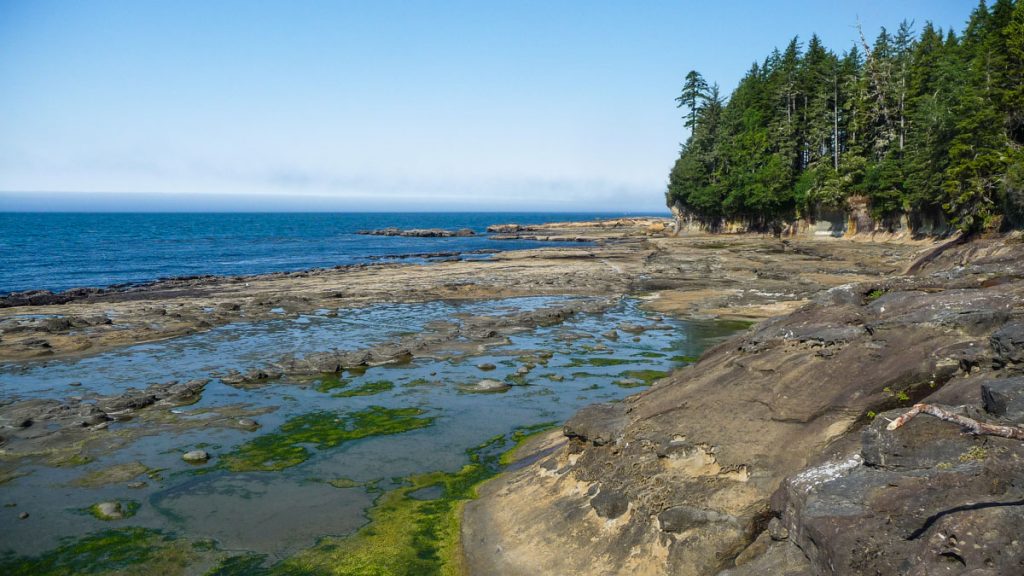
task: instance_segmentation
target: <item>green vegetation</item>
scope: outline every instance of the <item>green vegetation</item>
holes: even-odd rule
[[[190,546],[182,541],[176,541],[158,531],[142,528],[132,527],[95,533],[76,540],[66,540],[58,548],[36,557],[15,557],[9,554],[0,558],[0,574],[7,576],[64,576],[68,574],[82,575],[115,573],[124,575],[181,574],[195,555]]]
[[[117,503],[119,504],[121,517],[109,517],[102,512],[99,504],[95,504],[84,510],[97,519],[105,521],[112,521],[124,519],[134,516],[140,507],[140,503],[136,501],[122,501]]]
[[[368,382],[351,389],[345,389],[331,395],[335,397],[344,397],[367,396],[373,395],[393,389],[394,385],[391,381],[383,380]]]
[[[467,451],[470,462],[455,473],[436,472],[408,477],[406,485],[383,494],[369,513],[370,523],[354,535],[342,538],[325,538],[313,547],[297,554],[271,569],[270,574],[286,574],[327,573],[337,575],[377,575],[400,576],[454,575],[462,573],[458,523],[462,505],[476,496],[476,487],[500,470],[503,461],[501,453],[508,443],[506,435],[499,435]],[[532,433],[550,427],[548,423],[518,430],[511,436],[518,446]],[[418,491],[435,487],[441,489],[440,497],[423,501],[409,496]]]
[[[874,289],[865,296],[865,300],[870,303],[878,299],[885,294],[885,290],[879,289]]]
[[[906,20],[893,33],[883,28],[873,42],[863,41],[838,54],[826,48],[815,34],[804,45],[796,38],[753,65],[726,102],[715,85],[710,85],[694,70],[687,75],[678,102],[686,111],[684,126],[692,129],[670,174],[666,203],[677,206],[688,216],[713,229],[727,220],[744,221],[757,230],[776,230],[798,217],[816,217],[866,204],[875,223],[894,229],[905,214],[916,224],[948,222],[963,231],[975,231],[998,225],[1024,226],[1024,0],[995,0],[991,7],[980,0],[961,34],[925,23],[919,34]]]
[[[614,366],[632,363],[634,361],[627,359],[604,357],[596,357],[594,358],[573,358],[568,366],[573,367],[585,366],[604,367]]]
[[[885,387],[882,391],[888,394],[892,397],[901,402],[907,402],[910,400],[910,396],[906,390],[901,390],[895,391],[889,387]]]
[[[266,559],[266,555],[249,553],[241,555],[228,557],[224,559],[216,566],[207,572],[204,576],[260,576],[269,574],[269,570],[264,567]]]
[[[667,376],[668,372],[656,370],[646,369],[644,370],[631,370],[623,372],[621,376],[625,378],[633,379],[642,381],[644,386],[649,386],[655,381]]]
[[[318,380],[315,385],[315,389],[320,392],[327,393],[337,388],[341,388],[347,385],[347,381],[342,378],[340,374],[328,374]]]
[[[127,482],[132,480],[136,477],[150,472],[149,468],[140,462],[135,461],[131,462],[113,465],[106,468],[90,472],[78,478],[72,482],[73,485],[87,487],[96,487],[123,482]]]
[[[518,459],[518,452],[529,440],[558,426],[558,422],[551,421],[519,428],[512,433],[513,447],[501,454],[499,461],[502,466],[507,466]]]
[[[660,358],[665,357],[665,354],[657,352],[650,351],[646,351],[638,354],[633,355],[637,357],[650,358]]]
[[[300,464],[310,458],[310,452],[306,445],[312,445],[321,450],[337,447],[346,442],[373,436],[396,434],[429,426],[434,421],[433,417],[421,417],[424,411],[416,408],[391,409],[378,406],[372,406],[364,410],[346,415],[324,411],[318,411],[294,417],[283,424],[276,432],[265,434],[242,445],[221,459],[220,465],[232,471],[277,471]]]
[[[974,446],[959,456],[960,462],[967,462],[984,460],[989,455],[986,449],[980,446]]]

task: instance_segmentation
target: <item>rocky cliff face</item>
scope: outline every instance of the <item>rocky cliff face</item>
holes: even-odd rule
[[[1024,242],[1000,237],[948,246],[918,263],[908,275],[829,289],[792,314],[771,320],[707,353],[700,361],[621,403],[586,408],[565,425],[563,441],[532,463],[486,486],[481,499],[467,506],[463,534],[469,567],[479,574],[974,574],[1024,574],[1024,448],[1019,441],[964,435],[954,425],[922,416],[895,432],[884,430],[888,420],[916,401],[946,405],[985,422],[1024,423]]]

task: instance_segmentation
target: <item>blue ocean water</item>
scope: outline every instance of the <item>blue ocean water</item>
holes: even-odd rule
[[[376,261],[375,257],[452,251],[507,250],[535,247],[552,243],[490,240],[484,233],[488,225],[504,223],[530,224],[617,216],[605,213],[487,213],[0,213],[0,293],[35,289],[62,290],[74,287],[100,287],[114,284],[143,282],[168,277],[206,274],[235,275],[288,271]],[[391,227],[406,228],[471,228],[481,236],[458,238],[415,238],[366,236],[354,234],[357,230]]]

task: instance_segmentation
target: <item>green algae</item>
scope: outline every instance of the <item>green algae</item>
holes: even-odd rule
[[[397,434],[429,426],[434,421],[434,417],[422,417],[423,410],[416,408],[391,409],[378,406],[371,406],[363,410],[346,415],[327,411],[316,411],[291,418],[275,432],[262,435],[242,445],[222,457],[220,465],[231,471],[278,471],[304,463],[312,455],[307,445],[312,445],[321,450],[334,448],[346,442],[374,436]]]
[[[632,360],[619,358],[607,357],[596,357],[594,358],[573,358],[568,366],[573,367],[585,366],[604,367],[615,366],[632,363]]]
[[[219,564],[205,573],[204,576],[262,576],[270,573],[268,568],[265,567],[267,555],[250,553],[246,554],[233,556],[221,560]]]
[[[370,396],[394,389],[394,383],[387,380],[380,380],[378,381],[368,382],[354,388],[349,389],[345,389],[339,392],[332,394],[332,396],[341,398],[345,397]]]
[[[83,511],[98,519],[104,521],[116,521],[126,519],[134,516],[140,507],[140,503],[132,500],[118,502],[121,515],[120,517],[113,517],[105,515],[100,509],[100,504],[94,504]]]
[[[633,355],[637,357],[650,358],[661,358],[665,357],[665,354],[658,352],[650,351],[646,351],[641,353]]]
[[[328,393],[337,388],[341,388],[349,384],[346,380],[342,378],[340,374],[328,374],[319,379],[314,386],[314,389],[323,393]]]
[[[343,575],[373,575],[404,576],[453,575],[462,573],[459,533],[459,521],[463,504],[475,497],[479,485],[496,474],[510,458],[503,456],[510,437],[499,435],[467,451],[470,462],[457,472],[435,472],[407,477],[404,485],[381,495],[368,514],[370,523],[353,535],[341,538],[325,538],[311,548],[301,552],[272,568],[269,573],[276,575],[309,573]],[[551,428],[552,422],[515,430],[511,437],[516,446],[522,445],[531,435]],[[423,494],[425,489],[437,490],[437,498],[421,499],[412,497],[413,493]]]
[[[333,479],[328,481],[328,484],[336,488],[354,488],[363,486],[364,483],[353,480],[349,478],[342,477],[342,478]]]
[[[55,549],[36,557],[18,557],[8,554],[0,558],[0,573],[9,576],[54,576],[100,574],[116,574],[128,576],[156,574],[171,575],[183,573],[195,556],[194,552],[186,542],[174,540],[161,532],[146,528],[128,527],[94,533],[78,539],[66,539]]]
[[[669,360],[674,363],[687,364],[692,364],[698,362],[699,358],[695,356],[683,355],[672,356]]]
[[[669,372],[647,369],[645,370],[632,370],[626,371],[621,374],[622,377],[642,381],[641,385],[648,386],[658,380],[667,376]]]
[[[513,447],[502,453],[499,458],[499,462],[503,467],[519,460],[519,452],[526,443],[534,438],[547,432],[558,426],[558,422],[552,421],[518,428],[512,434]]]

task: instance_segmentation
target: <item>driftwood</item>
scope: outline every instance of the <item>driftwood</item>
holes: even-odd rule
[[[958,415],[933,405],[921,403],[914,405],[911,409],[888,424],[887,429],[891,431],[902,426],[921,413],[928,414],[942,420],[952,422],[960,425],[967,431],[975,435],[989,435],[1024,440],[1024,428],[1016,426],[1008,426],[988,424],[963,416]]]

